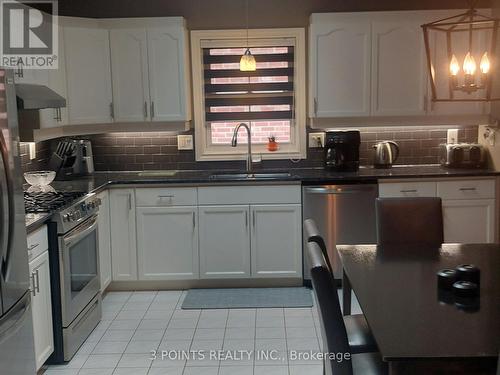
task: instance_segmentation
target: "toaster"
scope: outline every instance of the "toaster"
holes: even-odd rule
[[[441,144],[439,154],[440,164],[445,167],[454,168],[486,168],[486,152],[483,146],[479,144],[467,143],[460,143],[458,144]]]

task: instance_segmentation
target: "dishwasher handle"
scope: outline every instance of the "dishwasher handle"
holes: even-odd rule
[[[375,190],[375,187],[373,186],[345,187],[339,186],[333,187],[306,187],[304,192],[311,194],[320,194],[333,195],[354,194],[364,193]]]

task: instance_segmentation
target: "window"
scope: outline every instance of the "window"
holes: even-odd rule
[[[251,127],[253,149],[255,154],[261,154],[263,158],[305,158],[305,75],[304,29],[273,29],[271,30],[250,30],[249,47],[257,62],[257,70],[253,72],[240,72],[239,61],[246,48],[246,31],[192,31],[192,47],[193,69],[196,148],[197,160],[221,160],[240,159],[242,154],[246,154],[247,133],[242,128],[238,135],[238,148],[230,147],[234,129],[242,121]],[[266,146],[270,136],[274,136],[279,144],[279,150],[275,152],[268,152]]]

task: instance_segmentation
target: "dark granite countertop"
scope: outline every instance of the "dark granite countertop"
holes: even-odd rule
[[[215,174],[236,173],[242,173],[242,170],[234,170],[214,171],[210,170],[196,171],[178,171],[172,176],[151,175],[147,172],[97,172],[92,176],[63,181],[55,181],[50,185],[57,191],[80,191],[90,193],[97,193],[110,186],[123,185],[172,184],[230,184],[234,183],[257,184],[275,183],[279,182],[311,184],[346,183],[366,182],[371,181],[375,182],[380,179],[425,178],[498,176],[500,172],[492,170],[472,169],[449,169],[436,165],[411,165],[409,166],[395,166],[389,169],[376,169],[372,167],[362,167],[356,172],[329,172],[321,168],[305,168],[301,169],[264,171],[265,172],[290,172],[290,176],[273,179],[261,179],[253,180],[233,178],[235,179],[214,180],[211,176]],[[51,216],[47,215],[46,219],[39,218],[31,224],[27,223],[28,231],[34,230]]]
[[[26,219],[25,221],[26,225],[26,229],[28,234],[32,232],[40,227],[50,218],[51,214],[49,213],[30,213],[26,214]]]

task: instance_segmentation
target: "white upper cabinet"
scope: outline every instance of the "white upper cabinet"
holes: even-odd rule
[[[149,83],[147,61],[147,40],[146,31],[143,27],[136,29],[115,29],[110,31],[110,38],[114,115],[115,121],[120,122],[133,122],[149,120]]]
[[[313,14],[311,18],[309,52],[309,117],[314,118],[379,117],[395,117],[435,116],[472,115],[477,117],[489,113],[489,104],[475,102],[431,103],[431,91],[424,40],[421,25],[439,19],[455,15],[460,12],[456,10],[440,10],[438,11],[409,11]],[[430,38],[430,48],[434,57],[432,64],[438,74],[448,76],[449,65],[446,46],[441,38],[447,38],[444,32],[441,36]],[[468,48],[468,41],[453,35],[453,48],[459,61],[463,61]],[[473,43],[473,54],[479,57],[486,48],[486,31],[477,35]],[[447,80],[441,80],[436,88],[440,91],[449,89]],[[474,94],[457,93],[456,97],[474,98]]]
[[[46,85],[67,100],[67,87],[66,74],[65,59],[64,42],[63,27],[58,27],[58,52],[57,56],[58,60],[58,68],[54,69],[46,70]],[[48,108],[40,110],[40,128],[49,128],[68,124],[68,116],[67,107],[61,108]]]
[[[64,44],[66,67],[68,111],[69,123],[74,124],[112,123],[112,96],[109,39],[109,31],[99,27],[97,21],[67,18],[64,23]]]
[[[426,100],[427,78],[425,48],[421,26],[423,21],[417,17],[407,19],[397,15],[382,15],[374,19],[372,23],[372,74],[371,101],[372,115],[379,116],[424,115],[426,110]]]
[[[366,16],[326,14],[313,14],[311,18],[310,35],[310,81],[310,99],[309,103],[310,117],[339,117],[368,116],[370,112],[370,68],[371,52],[370,21]]]
[[[20,84],[36,84],[47,85],[48,81],[48,70],[44,69],[31,69],[23,68],[21,65],[19,68],[14,70],[14,79],[15,83]]]
[[[169,26],[148,28],[148,48],[151,104],[150,112],[152,121],[183,121],[190,120],[189,81],[187,51],[187,33],[183,25],[173,25]]]
[[[117,19],[104,21],[103,25],[110,29],[110,37],[114,112],[116,122],[135,122],[140,121],[173,122],[189,121],[191,117],[189,63],[187,34],[184,19],[180,17],[165,18]]]

